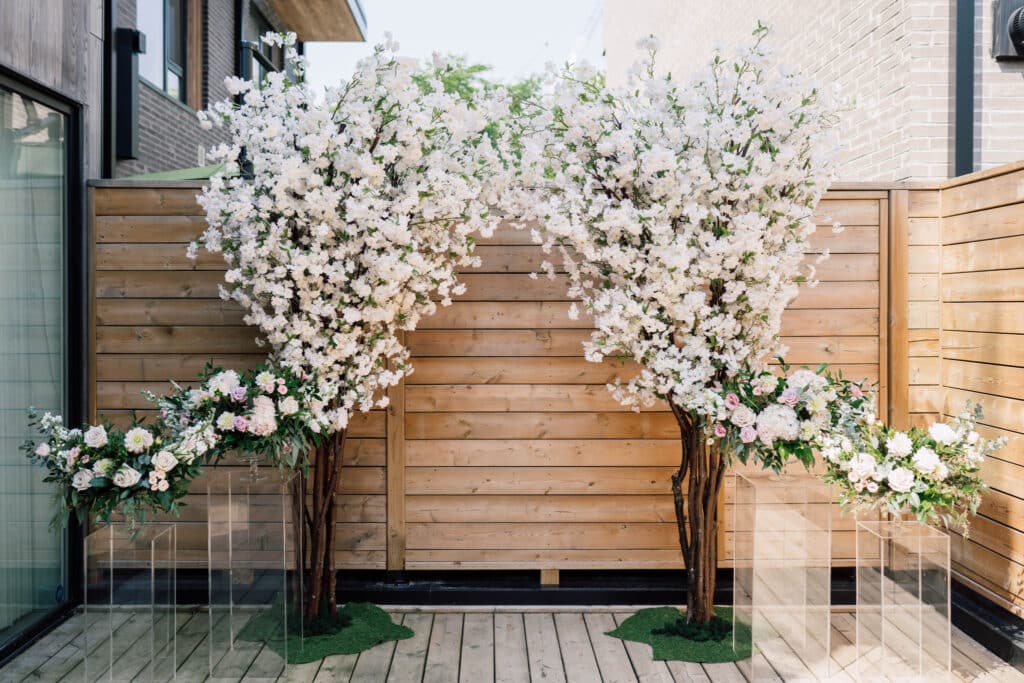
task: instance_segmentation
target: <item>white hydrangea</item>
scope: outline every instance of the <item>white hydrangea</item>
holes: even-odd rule
[[[717,54],[709,69],[690,84],[655,75],[653,42],[643,44],[649,57],[632,70],[636,80],[617,90],[585,68],[567,72],[555,81],[551,99],[533,113],[522,129],[520,178],[503,197],[508,211],[536,229],[536,240],[561,251],[568,275],[570,297],[580,299],[597,327],[584,349],[587,360],[599,361],[606,356],[629,356],[645,368],[638,375],[613,387],[617,400],[636,409],[664,398],[707,419],[719,415],[713,388],[745,367],[760,369],[783,349],[778,338],[783,310],[797,293],[808,237],[815,229],[812,212],[830,182],[836,145],[830,138],[831,116],[811,85],[773,68],[760,41],[733,62]],[[787,433],[798,428],[787,417],[783,425]]]
[[[800,434],[800,421],[795,411],[791,407],[776,403],[768,406],[757,416],[756,427],[758,436],[764,444],[769,446],[777,440],[791,441],[797,439]]]
[[[445,57],[423,67],[397,58],[390,42],[359,63],[351,79],[317,94],[303,79],[293,82],[285,72],[269,74],[261,88],[233,81],[229,86],[244,96],[241,106],[220,102],[207,117],[229,129],[231,142],[212,152],[226,167],[212,179],[200,198],[210,224],[200,241],[207,250],[222,253],[228,265],[222,296],[238,301],[246,311],[245,320],[271,348],[273,360],[317,379],[316,394],[309,403],[320,428],[343,429],[352,413],[382,405],[383,391],[409,373],[408,352],[398,336],[463,291],[455,269],[475,265],[473,233],[490,234],[500,217],[489,209],[506,173],[486,125],[508,112],[503,90],[471,103],[445,91],[437,75],[447,67]],[[269,39],[284,45],[288,63],[300,77],[305,67],[291,36]],[[256,429],[271,429],[270,420],[256,420]]]

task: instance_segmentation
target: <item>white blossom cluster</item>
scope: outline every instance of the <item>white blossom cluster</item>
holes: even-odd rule
[[[449,64],[444,57],[423,65],[396,57],[397,45],[389,41],[359,63],[351,79],[319,96],[300,79],[305,64],[294,50],[294,35],[263,38],[283,45],[297,81],[282,73],[270,73],[261,87],[238,80],[229,84],[242,99],[240,104],[218,103],[203,123],[228,126],[232,142],[214,151],[226,166],[200,197],[209,225],[200,242],[210,252],[222,252],[229,266],[221,296],[238,301],[246,311],[246,320],[272,348],[272,361],[316,379],[316,413],[327,430],[345,429],[352,412],[387,405],[382,390],[399,382],[411,369],[399,332],[415,329],[419,320],[463,291],[455,269],[475,265],[473,233],[490,234],[499,219],[489,211],[504,178],[499,147],[484,128],[507,113],[506,95],[499,88],[471,101],[446,93],[440,78]]]
[[[670,399],[683,409],[713,420],[722,399],[718,388],[745,367],[756,373],[769,357],[782,351],[778,336],[783,310],[796,294],[800,280],[814,278],[800,266],[813,226],[812,212],[831,180],[835,145],[830,136],[831,117],[815,88],[793,75],[771,68],[759,28],[754,45],[733,61],[716,54],[708,70],[688,85],[656,74],[654,38],[641,42],[649,56],[634,69],[630,84],[619,90],[607,86],[603,78],[584,67],[564,72],[555,82],[552,97],[522,125],[520,178],[505,195],[507,210],[536,225],[534,240],[561,253],[569,276],[570,292],[594,317],[596,330],[585,346],[585,356],[594,362],[611,355],[633,358],[644,367],[638,376],[610,387],[621,404],[635,407],[651,405],[658,398]],[[775,410],[761,417],[757,428],[787,439],[797,426],[793,420]]]

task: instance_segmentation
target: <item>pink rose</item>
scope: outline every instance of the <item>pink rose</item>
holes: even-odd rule
[[[753,387],[752,393],[756,396],[761,396],[763,392],[762,388],[758,385]]]
[[[282,383],[282,384],[279,385],[277,390],[280,395],[286,395],[288,392],[286,385]]]
[[[754,441],[757,437],[757,432],[755,428],[751,426],[747,426],[742,428],[740,432],[740,438],[743,443],[750,443]]]
[[[858,384],[851,387],[851,395],[855,398],[859,399],[859,398],[863,397],[863,392]]]
[[[786,388],[778,398],[778,402],[791,407],[795,406],[799,399],[798,392],[794,389]]]
[[[728,393],[725,398],[725,403],[726,407],[730,410],[735,410],[740,404],[740,400],[738,396],[734,393]]]
[[[234,388],[231,392],[231,398],[237,402],[243,401],[246,397],[246,390],[244,386],[239,386]]]
[[[234,418],[233,425],[234,429],[240,432],[245,432],[248,426],[248,422],[245,417],[241,416],[237,416]]]
[[[716,437],[720,438],[724,438],[726,435],[726,428],[720,423],[715,423],[714,428],[714,433]]]

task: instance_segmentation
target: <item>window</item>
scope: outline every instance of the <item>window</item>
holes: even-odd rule
[[[266,18],[254,5],[250,4],[249,14],[245,32],[245,40],[255,45],[262,56],[277,69],[281,68],[282,57],[280,50],[262,42],[262,36],[275,30]],[[249,59],[251,60],[250,71],[251,76],[257,83],[262,82],[268,71],[254,54],[250,54]]]
[[[29,407],[63,413],[76,420],[77,413],[69,411],[69,354],[76,355],[68,346],[69,312],[69,194],[77,194],[71,179],[70,113],[22,93],[19,85],[0,80],[0,288],[0,510],[0,648],[8,645],[68,598],[63,536],[48,529],[48,518],[53,514],[52,486],[42,481],[43,470],[29,463],[17,445],[31,435],[26,418]]]
[[[185,72],[186,54],[186,21],[185,10],[186,0],[137,0],[137,28],[146,35],[146,53],[139,55],[139,72],[142,77],[174,98],[182,101],[186,100]]]

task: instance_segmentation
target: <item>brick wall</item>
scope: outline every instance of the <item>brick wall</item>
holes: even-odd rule
[[[747,40],[758,16],[773,27],[770,43],[781,63],[798,67],[827,85],[837,84],[846,103],[839,124],[844,147],[841,178],[852,180],[917,180],[947,178],[952,172],[955,1],[951,0],[820,0],[816,1],[764,0],[751,11],[749,3],[733,0],[711,3],[666,3],[655,0],[607,0],[605,11],[605,41],[610,81],[621,82],[628,66],[636,58],[635,39],[653,32],[662,38],[664,67],[685,78],[705,64],[715,43],[728,47]],[[1018,115],[1024,103],[1024,68],[999,65],[990,57],[992,16],[988,0],[977,0],[976,55],[976,169],[986,168],[1024,157],[1024,117]]]
[[[198,124],[194,110],[145,82],[139,82],[139,155],[137,159],[122,161],[117,164],[116,176],[120,177],[196,166],[204,162],[204,152],[224,140],[223,129],[203,131]],[[236,0],[206,0],[203,4],[203,107],[229,96],[222,80],[236,73],[237,30],[236,21]],[[136,27],[136,0],[118,0],[117,22],[119,26]],[[254,0],[272,24],[284,28],[279,19],[260,0]],[[243,17],[248,15],[247,0],[243,7]]]

